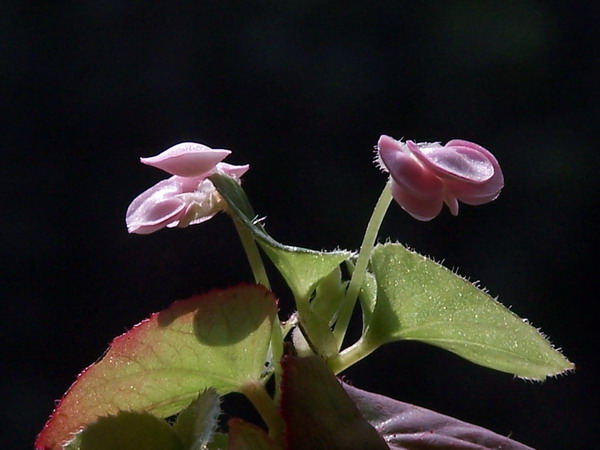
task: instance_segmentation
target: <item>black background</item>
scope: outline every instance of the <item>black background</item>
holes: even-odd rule
[[[496,203],[479,207],[464,207],[456,219],[447,212],[429,223],[419,223],[392,206],[381,233],[432,256],[480,283],[549,336],[577,366],[577,372],[539,385],[473,365],[441,350],[405,342],[388,345],[346,373],[356,386],[411,402],[485,426],[539,448],[592,448],[597,441],[596,308],[597,300],[596,245],[598,88],[597,8],[590,2],[395,1],[169,2],[107,0],[86,2],[4,2],[0,16],[3,190],[1,313],[2,353],[2,423],[11,448],[29,448],[53,407],[78,372],[101,355],[112,338],[175,299],[252,279],[232,225],[225,215],[186,230],[166,230],[147,236],[127,235],[123,218],[129,201],[165,175],[138,163],[138,156],[151,156],[178,142],[190,140],[234,151],[228,162],[252,164],[243,185],[272,235],[283,242],[313,248],[356,248],[385,178],[372,164],[372,148],[381,133],[421,141],[473,140],[493,151],[503,167],[507,185]],[[280,289],[282,309],[290,308],[286,291]]]

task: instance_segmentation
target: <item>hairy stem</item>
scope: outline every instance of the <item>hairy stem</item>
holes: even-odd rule
[[[340,308],[338,318],[333,333],[338,345],[340,349],[348,327],[365,275],[375,242],[383,219],[392,200],[391,187],[391,182],[387,182],[377,202],[371,217],[367,226],[355,268],[352,275],[345,297]]]
[[[270,290],[270,285],[266,271],[255,240],[250,231],[246,228],[234,217],[232,217],[234,223],[247,257],[256,282],[256,283],[264,286]]]

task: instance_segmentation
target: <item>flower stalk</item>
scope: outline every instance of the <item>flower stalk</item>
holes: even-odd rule
[[[270,283],[259,251],[254,238],[250,231],[245,227],[232,215],[231,216],[234,224],[245,252],[256,283],[261,284],[270,290]]]
[[[340,349],[352,315],[361,287],[362,287],[368,265],[374,246],[380,227],[391,202],[392,196],[390,186],[391,182],[388,182],[380,195],[366,229],[355,268],[352,275],[345,297],[340,307],[337,321],[333,331],[334,336],[337,340],[338,350]]]
[[[242,392],[254,406],[267,426],[268,427],[269,435],[275,442],[281,443],[283,440],[283,433],[285,426],[283,420],[279,414],[277,404],[269,395],[263,386],[258,383],[252,382],[243,386],[241,390]]]

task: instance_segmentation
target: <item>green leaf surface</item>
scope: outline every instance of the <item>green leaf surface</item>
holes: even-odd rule
[[[177,435],[169,425],[163,420],[146,413],[126,412],[121,412],[113,416],[102,417],[82,430],[71,443],[66,446],[66,450],[141,450],[185,450]]]
[[[232,419],[228,422],[229,432],[229,450],[280,450],[281,448],[268,436],[264,430],[252,424],[236,418],[237,419]]]
[[[258,240],[260,245],[280,272],[288,284],[294,295],[297,300],[307,300],[318,283],[329,274],[341,263],[350,257],[353,253],[346,251],[335,251],[331,252],[307,250],[296,247],[288,247],[284,248],[271,246],[269,243]]]
[[[327,321],[318,315],[309,308],[303,307],[298,310],[300,326],[308,341],[310,341],[311,348],[318,354],[324,357],[328,357],[338,353],[337,342]]]
[[[208,444],[207,449],[210,450],[223,450],[228,448],[228,434],[218,432],[213,435],[213,440]]]
[[[337,318],[337,313],[341,303],[344,298],[346,293],[347,283],[342,281],[341,269],[338,267],[317,284],[314,296],[311,302],[311,310],[331,327]]]
[[[573,365],[546,340],[536,329],[471,283],[430,259],[408,250],[399,244],[389,243],[375,247],[371,261],[378,288],[377,303],[365,339],[371,346],[397,340],[415,340],[441,347],[475,363],[524,378],[539,380],[573,369]]]
[[[188,407],[179,413],[177,420],[173,427],[183,445],[186,450],[205,450],[208,443],[210,442],[218,424],[218,418],[220,414],[220,397],[214,388],[210,388],[201,393]]]
[[[308,337],[314,352],[326,358],[330,356],[338,353],[337,341],[334,336],[331,327],[335,321],[339,307],[345,295],[346,283],[342,282],[340,268],[336,267],[331,273],[324,278],[317,284],[313,298],[310,303],[310,308],[303,303],[299,304],[298,312],[300,325],[303,331]]]
[[[307,302],[312,292],[320,281],[328,275],[341,263],[353,255],[350,251],[318,251],[281,244],[271,237],[256,220],[256,216],[240,184],[232,178],[221,174],[214,174],[210,179],[226,202],[232,215],[251,232],[261,247],[285,279],[297,300],[303,300]]]
[[[377,289],[377,285],[375,277],[371,272],[367,271],[365,274],[362,286],[359,292],[359,299],[361,307],[363,320],[363,334],[367,328],[372,316],[372,314],[376,304]],[[351,261],[346,261],[346,265],[352,275],[355,268]]]
[[[286,448],[292,449],[331,450],[387,450],[388,448],[383,439],[378,433],[366,420],[322,359],[317,356],[303,358],[287,355],[282,360],[283,373],[281,409],[286,425]]]
[[[377,290],[377,284],[375,276],[371,273],[367,271],[364,278],[363,285],[359,293],[359,298],[362,311],[363,321],[363,333],[370,323],[376,304]]]
[[[243,384],[259,381],[264,368],[277,307],[275,297],[261,285],[242,285],[222,290],[217,290],[182,301],[176,302],[169,308],[153,315],[113,341],[109,349],[102,359],[85,370],[64,396],[36,441],[37,448],[56,449],[84,426],[95,421],[99,417],[126,411],[148,412],[158,417],[165,417],[175,414],[191,403],[201,391],[213,387],[222,395],[234,391],[240,391]]]

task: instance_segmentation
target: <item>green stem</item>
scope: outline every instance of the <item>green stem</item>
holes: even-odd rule
[[[288,320],[282,323],[282,337],[286,337],[291,330],[298,324],[298,320],[297,313],[293,313]]]
[[[345,297],[340,308],[338,318],[333,332],[338,344],[338,349],[341,348],[342,343],[348,327],[365,275],[375,242],[383,219],[392,200],[391,187],[391,182],[387,182],[378,200],[368,224],[365,233],[355,268],[352,275]]]
[[[256,382],[252,382],[242,386],[241,391],[251,402],[266,424],[269,430],[269,436],[277,443],[282,443],[283,439],[284,424],[283,420],[279,414],[277,405],[269,395],[262,385]]]
[[[273,369],[275,378],[275,401],[278,405],[281,395],[282,367],[280,363],[284,353],[283,342],[284,335],[283,332],[283,326],[277,319],[273,325],[273,329],[271,337],[271,344],[273,361],[272,362],[274,365]]]
[[[270,285],[262,259],[253,236],[250,231],[239,222],[233,215],[232,218],[246,254],[252,271],[257,284],[261,284],[270,290]]]
[[[255,240],[251,232],[234,217],[232,218],[245,251],[255,279],[257,284],[261,284],[270,290],[270,285],[266,271]],[[283,335],[281,325],[278,320],[274,323],[270,341],[273,358],[275,381],[275,396],[278,402],[280,395],[280,387],[282,372],[280,361],[283,355]]]
[[[327,360],[327,363],[330,368],[336,375],[364,358],[374,351],[378,346],[368,342],[362,336],[356,343],[347,348],[339,354]]]

